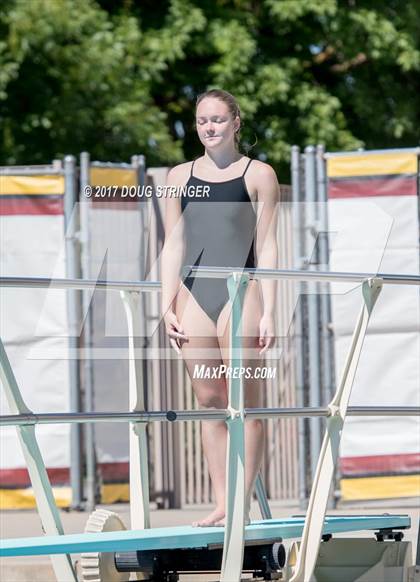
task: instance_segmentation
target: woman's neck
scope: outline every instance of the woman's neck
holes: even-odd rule
[[[234,148],[229,147],[224,150],[215,151],[211,151],[205,150],[203,158],[203,165],[204,165],[210,168],[214,168],[223,169],[240,160],[243,156]]]

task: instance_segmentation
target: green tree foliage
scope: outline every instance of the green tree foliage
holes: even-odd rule
[[[4,11],[0,21],[0,73],[1,163],[40,163],[66,153],[88,150],[97,159],[127,160],[132,153],[145,153],[149,165],[172,164],[198,154],[201,148],[194,131],[194,102],[199,91],[220,86],[237,96],[243,112],[243,150],[257,142],[250,152],[285,172],[291,144],[324,143],[329,150],[414,146],[418,143],[420,46],[420,13],[417,0],[141,0],[3,0]]]

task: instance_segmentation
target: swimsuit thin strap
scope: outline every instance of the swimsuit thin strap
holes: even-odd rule
[[[193,177],[193,170],[194,164],[196,160],[193,160],[191,167],[190,176],[191,177]]]
[[[243,171],[242,177],[244,177],[247,170],[249,166],[253,160],[251,158],[245,168],[244,173]]]

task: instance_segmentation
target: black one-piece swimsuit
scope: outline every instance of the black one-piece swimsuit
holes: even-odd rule
[[[242,175],[236,178],[221,182],[209,182],[193,176],[193,161],[187,187],[202,185],[209,186],[209,196],[201,198],[183,196],[181,206],[184,221],[185,249],[183,265],[255,268],[254,238],[256,225],[256,215],[246,187],[244,176],[252,160],[249,161]],[[219,315],[229,298],[226,279],[208,278],[196,278],[192,275],[186,277],[183,281],[198,303],[211,319],[216,323]]]

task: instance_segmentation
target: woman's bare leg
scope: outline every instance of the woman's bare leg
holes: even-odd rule
[[[189,291],[182,285],[177,297],[176,314],[185,334],[189,337],[189,341],[183,344],[181,348],[182,353],[192,385],[200,407],[204,409],[227,408],[227,397],[226,382],[224,378],[194,378],[194,370],[196,365],[218,369],[223,362],[221,357],[216,327],[214,323],[201,308]],[[227,430],[225,421],[201,421],[201,432],[203,449],[208,465],[216,502],[216,508],[206,517],[193,525],[206,526],[213,525],[225,516],[226,450]],[[200,349],[204,351],[203,355],[193,353]],[[207,355],[211,349],[212,355],[210,359]]]
[[[251,280],[248,285],[244,301],[242,324],[242,348],[248,352],[243,359],[242,366],[251,368],[251,375],[254,375],[253,370],[257,367],[262,365],[263,360],[259,354],[260,348],[258,344],[259,336],[259,324],[262,314],[262,308],[258,281]],[[261,466],[264,446],[264,425],[262,420],[255,419],[245,421],[245,471],[246,519],[249,519],[249,510],[255,481]],[[244,387],[245,407],[252,408],[261,407],[263,381],[258,378],[244,378]],[[229,367],[230,327],[229,311],[224,309],[219,318],[218,324],[219,342],[224,363]],[[224,525],[224,521],[220,520],[216,525]]]
[[[177,297],[176,315],[190,341],[182,345],[182,354],[200,407],[206,409],[227,408],[227,383],[225,378],[211,379],[198,379],[193,377],[195,365],[204,365],[210,369],[219,368],[220,364],[230,365],[229,341],[231,305],[227,304],[220,315],[216,326],[202,309],[188,290],[183,285]],[[201,427],[203,448],[208,464],[216,501],[216,509],[205,518],[195,524],[200,526],[215,525],[224,525],[225,507],[227,430],[225,421],[201,421]],[[262,360],[258,353],[259,325],[262,313],[259,285],[257,281],[250,281],[245,297],[242,322],[243,338],[243,348],[250,352],[243,360],[243,366],[254,368],[261,365]],[[264,425],[260,419],[245,421],[245,482],[247,511],[249,511],[250,503],[256,477],[260,468],[264,444]],[[251,408],[260,406],[262,383],[260,379],[250,378],[244,379],[245,397],[245,406]],[[196,349],[211,350],[215,356],[210,359],[194,353]]]

